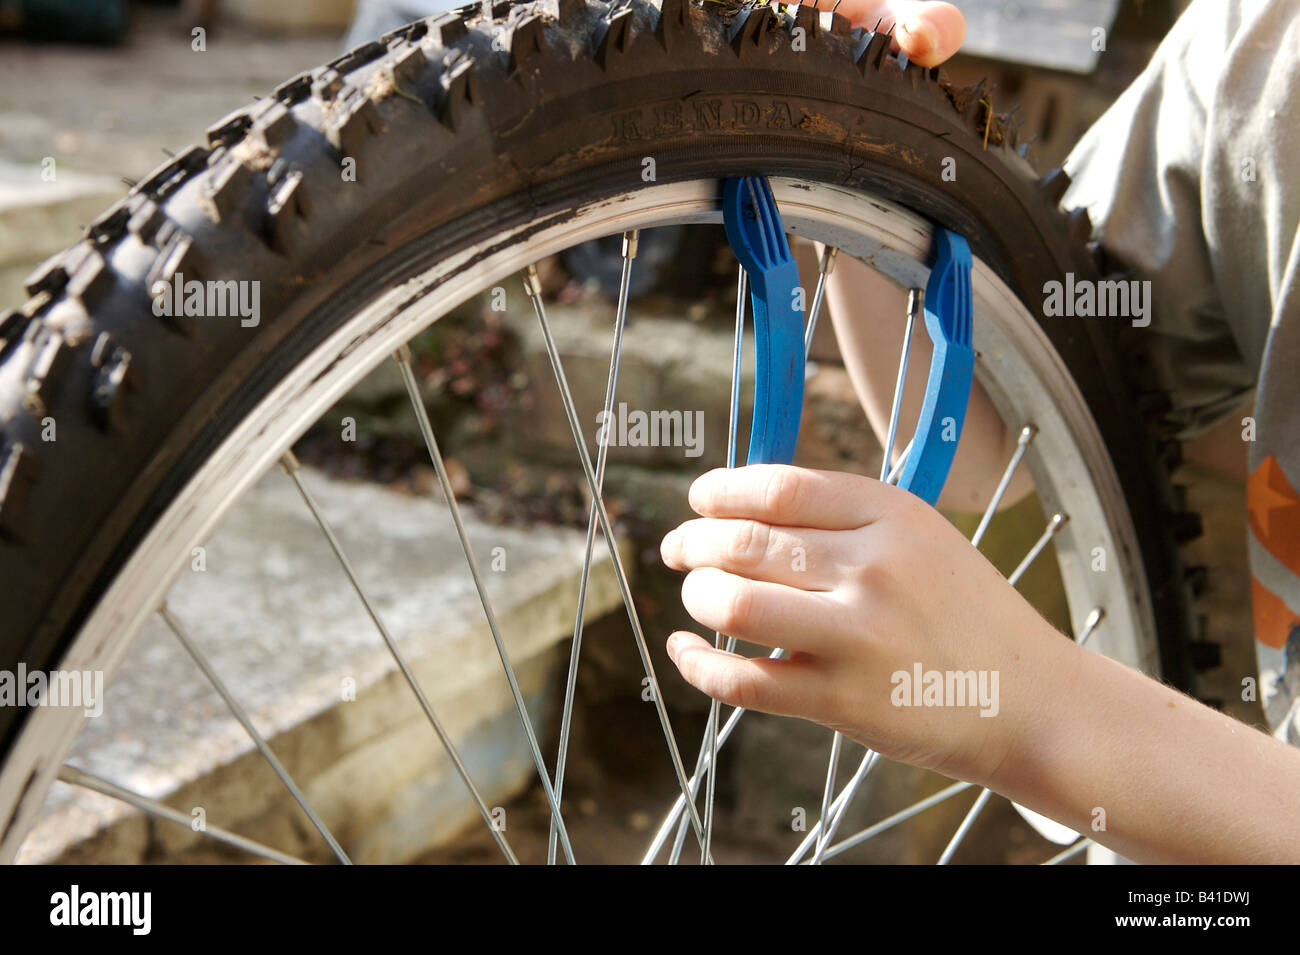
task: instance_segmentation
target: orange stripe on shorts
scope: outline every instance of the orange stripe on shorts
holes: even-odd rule
[[[1275,458],[1269,454],[1247,480],[1247,507],[1250,530],[1261,545],[1293,574],[1300,578],[1300,496],[1292,486]],[[1299,578],[1296,586],[1300,588]]]
[[[1255,636],[1258,641],[1268,646],[1281,649],[1294,628],[1300,626],[1300,616],[1291,611],[1284,601],[1253,578],[1251,582],[1251,591],[1254,621]]]

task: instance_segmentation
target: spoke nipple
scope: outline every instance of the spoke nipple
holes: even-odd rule
[[[908,298],[908,314],[909,318],[917,318],[923,310],[925,293],[923,288],[914,287],[909,289]]]
[[[1054,514],[1050,521],[1049,530],[1052,534],[1056,533],[1069,522],[1069,516],[1058,512]]]
[[[634,229],[624,233],[623,239],[622,254],[625,259],[632,259],[636,257],[638,253],[639,237],[639,229]]]
[[[525,273],[523,281],[525,292],[532,298],[538,298],[541,294],[541,283],[535,264],[530,264]]]
[[[408,365],[411,360],[411,352],[408,345],[404,344],[395,349],[392,355],[393,359],[399,364],[404,365]]]
[[[291,449],[285,451],[280,460],[280,465],[285,473],[292,476],[300,467],[300,463]]]
[[[833,246],[827,246],[823,252],[822,263],[822,272],[828,276],[833,270],[838,252],[838,248]]]
[[[1037,426],[1033,424],[1027,424],[1022,429],[1018,441],[1019,445],[1028,445],[1034,438],[1038,432]]]
[[[1088,639],[1105,617],[1105,612],[1102,608],[1098,607],[1093,609],[1085,620],[1077,642],[1082,646]]]

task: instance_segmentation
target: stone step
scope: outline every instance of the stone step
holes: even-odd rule
[[[303,30],[324,31],[344,29],[352,22],[358,0],[278,0],[273,5],[260,0],[224,0],[220,9],[223,15],[263,30]]]
[[[316,525],[290,482],[277,470],[264,477],[233,509],[172,589],[167,603],[355,862],[404,862],[481,822],[458,776]],[[384,621],[398,643],[490,807],[498,806],[536,780],[531,759],[480,604],[445,505],[373,485],[342,482],[305,467],[302,473]],[[173,635],[154,616],[106,687],[102,715],[90,719],[67,761],[77,767],[223,827],[306,858],[328,861],[325,845]],[[561,692],[582,557],[583,533],[574,530],[510,528],[485,524],[464,507],[468,533],[531,714],[556,710],[552,696]],[[119,801],[57,783],[18,859],[27,862],[131,862],[222,858],[201,834],[171,823],[151,820]],[[606,550],[598,546],[585,610],[589,621],[622,605]]]
[[[726,464],[733,340],[731,329],[713,323],[694,322],[634,301],[626,325],[620,362],[614,434],[632,439],[610,446],[610,467],[625,465],[697,473]],[[503,418],[501,445],[492,451],[494,461],[529,459],[578,468],[573,440],[536,318],[523,295],[509,295],[502,321],[519,342],[519,371],[527,381],[527,406],[514,403]],[[810,363],[796,463],[809,467],[876,473],[881,454],[843,367],[831,362]],[[596,300],[569,305],[548,302],[547,315],[589,449],[596,448],[610,360],[613,309]],[[382,434],[396,430],[418,439],[410,414],[390,412],[405,403],[403,383],[390,362],[377,367],[327,418],[356,414],[368,429]],[[746,334],[742,356],[739,444],[743,463],[752,412],[754,369],[752,336]],[[662,425],[643,432],[647,439],[660,435],[666,423],[670,441],[637,442],[636,417],[645,423]],[[437,324],[426,335],[437,338]]]

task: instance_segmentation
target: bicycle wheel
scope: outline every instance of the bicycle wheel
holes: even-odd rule
[[[9,596],[0,638],[3,667],[111,670],[200,541],[239,496],[349,388],[451,308],[543,257],[586,240],[657,226],[718,222],[717,180],[744,174],[768,175],[790,234],[818,239],[866,262],[904,288],[924,284],[930,232],[937,223],[968,237],[974,254],[977,375],[1010,427],[1035,429],[1023,456],[1047,513],[1068,515],[1051,533],[1076,632],[1104,609],[1097,647],[1182,687],[1190,683],[1192,630],[1177,543],[1195,530],[1181,511],[1116,363],[1113,325],[1041,315],[1042,288],[1065,275],[1098,279],[1086,215],[1055,208],[1069,180],[1059,171],[1039,180],[981,94],[953,89],[938,70],[921,69],[890,53],[887,33],[851,29],[844,17],[808,8],[564,1],[558,7],[539,4],[473,6],[409,26],[297,78],[210,128],[208,142],[170,160],[88,228],[84,241],[49,261],[30,279],[28,304],[0,320],[4,445],[0,457],[0,566]],[[0,857],[12,859],[81,724],[79,710],[1,711]],[[254,322],[159,315],[150,293],[185,281],[258,283],[261,313]],[[1096,547],[1111,556],[1106,574],[1089,569]],[[673,769],[685,789],[689,768],[677,753]],[[40,440],[49,419],[58,422],[57,442]],[[420,421],[442,476],[431,426]]]

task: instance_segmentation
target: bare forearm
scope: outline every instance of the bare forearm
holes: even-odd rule
[[[1042,711],[995,776],[992,787],[1026,806],[1069,825],[1128,858],[1142,862],[1300,863],[1300,816],[1295,799],[1300,790],[1300,751],[1207,707],[1100,654],[1069,645],[1055,674],[1057,705]]]

